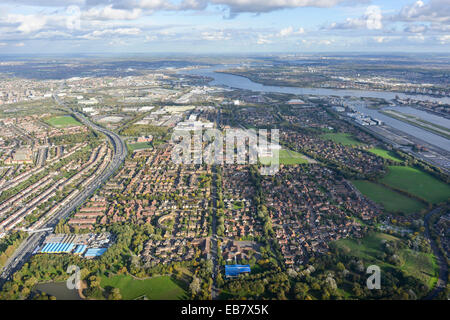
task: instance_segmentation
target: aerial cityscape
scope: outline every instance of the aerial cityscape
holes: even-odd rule
[[[450,7],[446,1],[355,1],[353,8],[340,1],[73,1],[6,1],[0,5],[0,247],[0,300],[179,300],[183,301],[292,300],[449,300],[450,218]],[[179,314],[199,314],[203,311],[190,305]],[[293,17],[305,15],[304,22]]]

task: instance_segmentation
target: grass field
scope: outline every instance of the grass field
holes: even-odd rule
[[[305,156],[297,152],[290,150],[283,149],[279,151],[279,163],[282,164],[286,165],[305,164],[310,162],[305,157]],[[268,165],[272,162],[272,158],[264,157],[262,157],[259,159],[262,165]]]
[[[448,200],[450,197],[450,186],[447,184],[422,171],[412,167],[396,166],[389,166],[389,173],[379,181],[398,189],[406,191],[427,201],[436,204]]]
[[[56,116],[49,119],[45,121],[56,128],[63,128],[77,126],[81,126],[82,124],[74,118],[71,116]]]
[[[350,239],[342,239],[335,242],[338,247],[345,248],[349,249],[348,253],[371,263],[375,262],[379,259],[375,258],[382,253],[381,241],[385,240],[392,241],[400,240],[393,236],[383,233],[373,233],[366,236],[362,239],[360,239],[360,243],[358,243],[358,240]]]
[[[410,275],[422,281],[422,282],[430,287],[437,281],[438,267],[432,254],[413,251],[410,249],[403,249],[399,250],[400,261],[402,262],[400,266],[394,266],[378,259],[378,257],[383,253],[382,240],[395,241],[402,241],[398,238],[384,233],[372,233],[360,240],[348,239],[342,239],[335,242],[337,246],[347,250],[348,254],[359,258],[363,260],[366,266],[370,264],[378,264],[381,268],[386,267],[391,267],[398,268]]]
[[[348,133],[327,133],[320,136],[322,139],[329,140],[345,145],[351,145],[349,146],[356,145],[362,145],[363,143],[354,139],[352,135]]]
[[[106,277],[102,277],[101,282],[101,286],[104,288],[110,286],[110,287],[119,288],[123,299],[126,300],[132,300],[145,295],[149,300],[178,300],[187,298],[185,290],[173,281],[170,276],[161,276],[143,280],[137,280],[128,275],[119,275],[110,278]]]
[[[153,147],[148,143],[146,142],[140,142],[138,143],[127,143],[128,146],[131,151],[139,150]]]
[[[368,150],[368,151],[373,153],[383,158],[395,161],[396,162],[402,162],[402,159],[398,158],[395,154],[394,152],[379,148],[372,148]]]
[[[371,200],[382,205],[386,211],[394,213],[401,212],[408,214],[411,213],[418,212],[421,210],[426,208],[425,204],[415,199],[413,199],[375,183],[365,180],[354,180],[351,181],[360,192]]]

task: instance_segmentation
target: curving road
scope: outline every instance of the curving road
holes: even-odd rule
[[[54,95],[55,101],[75,117],[81,122],[93,130],[103,133],[109,140],[113,147],[113,155],[112,160],[108,166],[81,192],[69,203],[63,207],[58,211],[41,227],[42,229],[49,228],[53,229],[61,219],[68,217],[73,211],[95,192],[95,190],[108,180],[114,172],[118,169],[125,159],[127,152],[126,145],[119,135],[93,123],[80,113],[69,109]],[[5,282],[11,279],[12,275],[24,265],[32,255],[34,250],[43,242],[45,238],[51,231],[32,233],[18,248],[6,263],[0,276],[0,290]]]

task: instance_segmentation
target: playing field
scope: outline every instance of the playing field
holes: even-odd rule
[[[145,142],[141,142],[137,143],[133,143],[127,144],[130,150],[132,151],[144,149],[151,148],[151,145],[149,143]]]
[[[283,149],[279,151],[279,163],[282,164],[287,165],[304,164],[309,163],[308,159],[303,155],[297,152],[290,150]],[[272,158],[264,157],[262,157],[259,159],[262,165],[268,165],[272,162]]]
[[[354,139],[352,135],[348,133],[327,133],[320,136],[322,139],[329,140],[345,145],[359,145],[363,144],[355,139]]]
[[[396,162],[402,162],[402,160],[396,156],[394,152],[379,148],[372,148],[368,150],[368,151],[373,153],[383,158],[395,161]]]
[[[173,281],[170,276],[161,276],[143,280],[137,280],[128,275],[120,275],[109,278],[107,277],[102,277],[101,282],[101,286],[104,288],[110,286],[110,287],[119,288],[123,300],[132,300],[144,296],[151,300],[178,300],[187,298],[185,290]]]
[[[381,268],[386,267],[393,267],[398,268],[408,274],[422,281],[422,282],[430,287],[437,281],[438,267],[432,254],[404,249],[399,249],[399,256],[402,263],[398,266],[394,266],[378,259],[384,252],[382,245],[382,240],[395,241],[400,241],[399,238],[383,233],[371,233],[359,240],[347,239],[342,239],[335,242],[337,246],[345,249],[348,254],[364,260],[366,266],[370,264],[378,264]]]
[[[389,166],[389,173],[379,181],[398,189],[406,191],[423,199],[431,203],[438,203],[446,201],[450,198],[450,186],[447,184],[435,178],[429,174],[415,168],[400,166]]]
[[[69,116],[58,116],[47,119],[46,122],[53,126],[57,128],[63,128],[75,126],[81,126],[82,124],[74,118],[73,117],[68,115]]]
[[[415,199],[411,198],[389,189],[381,185],[365,180],[354,180],[351,181],[360,192],[371,200],[382,205],[386,211],[394,213],[401,212],[408,214],[418,212],[421,210],[426,208],[425,204]]]

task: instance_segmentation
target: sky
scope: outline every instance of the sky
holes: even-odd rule
[[[450,52],[450,0],[251,0],[0,0],[0,54],[93,53],[207,53],[213,54],[286,52],[287,53],[322,52]]]

